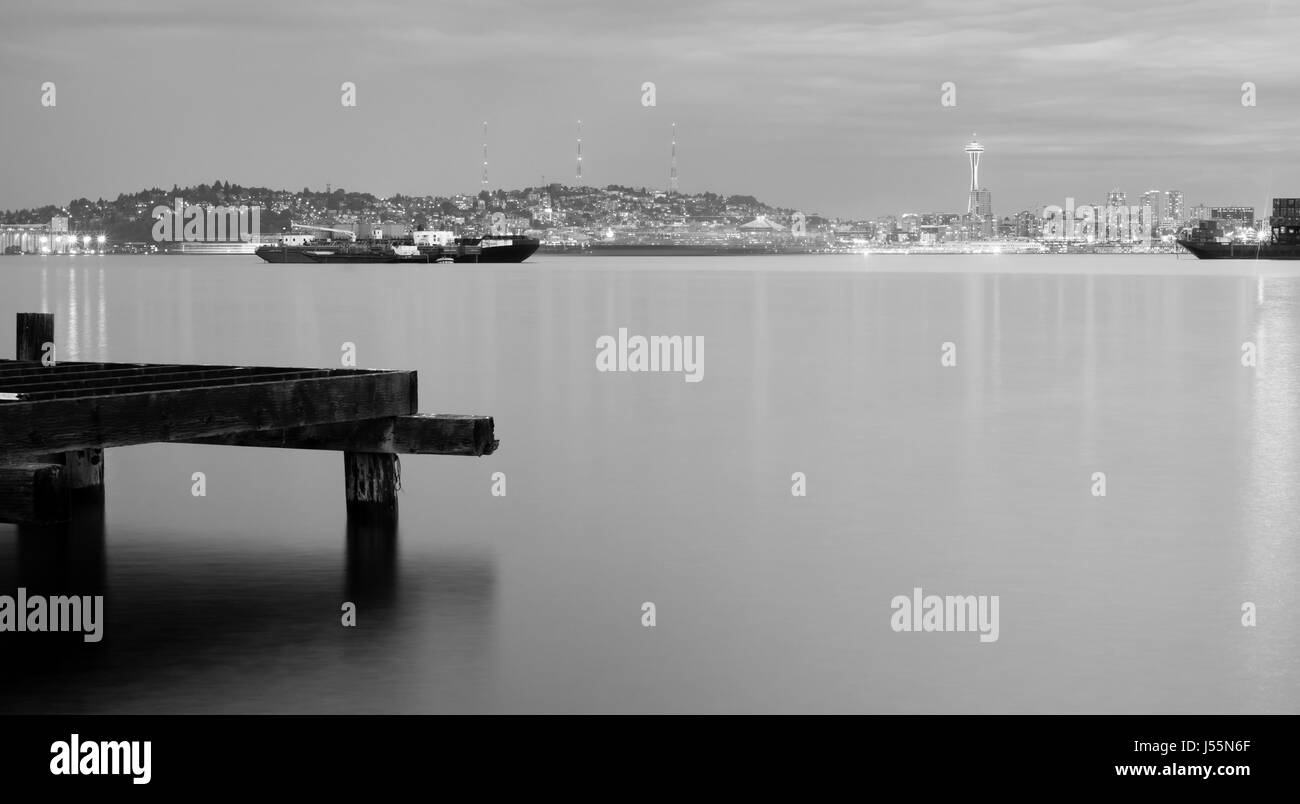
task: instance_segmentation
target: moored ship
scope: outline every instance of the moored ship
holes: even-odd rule
[[[536,238],[516,235],[489,235],[481,237],[455,237],[446,232],[417,232],[406,237],[335,240],[323,239],[294,242],[287,238],[279,244],[262,246],[253,253],[268,263],[320,263],[324,264],[385,263],[521,263],[538,250],[540,243]]]
[[[1191,236],[1178,239],[1178,244],[1200,259],[1215,259],[1290,260],[1300,259],[1300,198],[1274,198],[1270,222],[1271,240],[1258,242],[1238,241],[1223,242],[1214,238],[1206,226],[1194,231]]]
[[[767,254],[795,253],[791,250],[769,244],[715,243],[617,243],[596,242],[577,245],[548,246],[543,250],[548,253],[590,256],[747,256]]]

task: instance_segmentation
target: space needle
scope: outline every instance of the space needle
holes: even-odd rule
[[[968,143],[964,150],[968,156],[970,164],[970,193],[968,197],[968,214],[975,212],[976,192],[979,188],[978,175],[978,168],[980,156],[984,151],[984,147],[973,138],[977,135],[973,134],[972,141]]]

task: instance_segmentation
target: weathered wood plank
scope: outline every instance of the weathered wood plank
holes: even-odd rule
[[[187,439],[187,443],[249,447],[326,450],[367,453],[480,456],[492,454],[500,443],[495,438],[493,417],[449,414],[417,414],[360,422],[300,427],[286,429],[231,433],[214,437]]]
[[[105,363],[84,363],[62,362],[52,366],[44,366],[38,361],[0,361],[0,382],[7,383],[21,380],[54,378],[58,381],[89,379],[130,375],[146,376],[159,373],[179,373],[221,370],[237,370],[274,373],[291,371],[314,370],[326,370],[338,375],[370,373],[374,370],[347,368],[312,369],[312,367],[219,365],[205,364]]]
[[[69,517],[69,497],[62,465],[47,463],[10,463],[0,465],[0,522],[19,523],[46,523],[67,521]]]
[[[333,376],[329,369],[301,369],[274,373],[269,372],[235,371],[181,374],[171,378],[148,377],[140,378],[117,378],[105,381],[54,383],[22,387],[0,384],[5,392],[14,394],[17,401],[39,401],[80,398],[109,395],[176,390],[190,388],[213,387],[260,382],[304,379]]]
[[[413,414],[411,371],[387,371],[329,377],[82,398],[0,403],[0,452],[43,453],[185,440],[252,430],[280,429]]]
[[[31,378],[39,378],[53,375],[70,379],[97,376],[111,376],[128,373],[147,373],[160,370],[174,370],[188,368],[200,369],[208,367],[200,366],[183,366],[171,364],[76,363],[72,362],[62,362],[52,366],[44,366],[38,361],[0,361],[0,381],[6,382]]]
[[[228,377],[245,380],[272,375],[311,372],[341,376],[348,373],[360,373],[354,370],[286,367],[207,366],[145,366],[93,372],[65,372],[61,366],[33,370],[28,375],[0,375],[0,390],[18,392],[50,391],[65,388],[90,388],[98,385],[111,386],[158,383],[208,378]]]
[[[35,368],[23,373],[0,374],[0,389],[11,390],[22,390],[74,384],[89,385],[97,383],[134,382],[145,382],[184,376],[202,377],[212,372],[222,372],[251,371],[247,368],[234,366],[220,366],[198,367],[151,364],[96,369],[91,371],[84,371],[62,365],[46,368]]]

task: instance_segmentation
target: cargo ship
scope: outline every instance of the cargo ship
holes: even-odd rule
[[[1270,222],[1271,240],[1254,242],[1236,241],[1222,241],[1215,238],[1214,221],[1202,221],[1188,236],[1177,241],[1179,245],[1200,259],[1300,260],[1300,198],[1274,198]]]
[[[425,232],[415,231],[405,237],[360,239],[356,238],[296,240],[286,236],[279,244],[261,246],[253,252],[267,263],[309,263],[332,264],[378,263],[520,263],[536,252],[541,242],[535,238],[517,235],[489,235],[481,237],[455,237],[447,232]]]

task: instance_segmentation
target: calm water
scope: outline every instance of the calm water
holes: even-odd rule
[[[107,595],[105,641],[92,646],[50,635],[0,634],[0,710],[50,712],[1300,712],[1300,266],[1210,263],[1165,257],[536,258],[523,266],[269,267],[252,258],[12,257],[0,261],[0,354],[12,355],[14,312],[53,311],[63,359],[337,366],[342,342],[356,343],[359,366],[419,369],[422,410],[495,415],[502,449],[490,458],[404,457],[399,532],[348,531],[343,510],[342,458],[335,453],[155,445],[109,450],[106,515],[62,535],[0,524],[0,595],[25,584]],[[636,333],[704,336],[704,382],[687,384],[680,375],[597,373],[595,340],[624,326]],[[982,645],[974,633],[893,633],[889,600],[920,585],[930,594],[1000,595],[1000,640]],[[358,628],[340,626],[342,601],[358,603]],[[1241,366],[1242,342],[1258,344],[1259,367]],[[641,627],[641,602],[657,604],[657,627]],[[1258,605],[1258,627],[1241,626],[1242,602]],[[207,497],[189,494],[194,471],[207,474]],[[957,367],[940,366],[942,343],[956,344]],[[492,473],[506,473],[507,497],[490,495]],[[792,473],[806,473],[807,497],[791,496]],[[1090,494],[1095,471],[1107,473],[1107,497]]]

